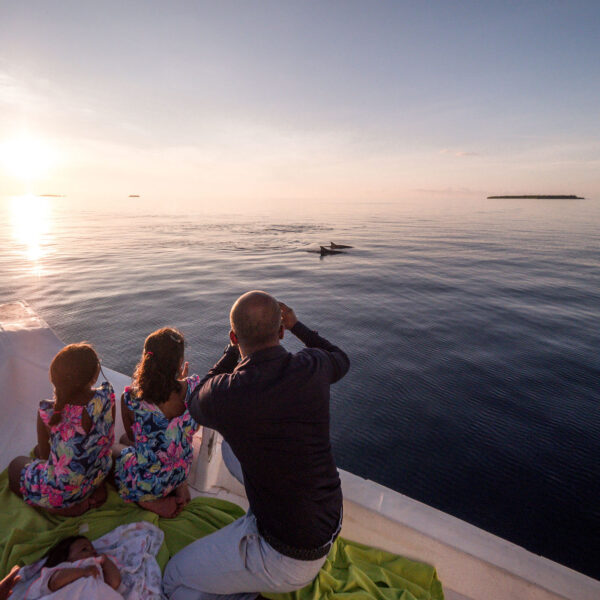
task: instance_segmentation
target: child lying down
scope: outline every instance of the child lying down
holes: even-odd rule
[[[121,575],[119,569],[107,554],[98,554],[90,540],[84,536],[72,536],[59,541],[48,553],[46,562],[39,578],[35,580],[27,591],[26,598],[31,599],[52,595],[57,598],[62,595],[52,594],[68,586],[71,598],[77,589],[77,596],[100,594],[107,598],[122,598],[122,594],[116,594],[111,590],[119,590],[121,583]],[[84,581],[90,577],[93,581]]]
[[[155,557],[163,542],[163,532],[146,521],[121,526],[92,542],[86,537],[81,535],[68,537],[57,543],[48,553],[45,559],[21,569],[20,574],[22,580],[14,590],[14,598],[28,600],[58,600],[72,598],[84,598],[88,600],[111,600],[124,598],[128,600],[162,600],[161,585],[161,572]]]

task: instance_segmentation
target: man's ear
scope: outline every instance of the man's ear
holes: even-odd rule
[[[284,334],[285,328],[283,324],[281,324],[279,329],[278,336],[279,334],[279,339],[283,339],[284,338]]]
[[[239,342],[237,336],[233,330],[230,330],[229,335],[230,340],[233,346],[234,345],[238,345]]]

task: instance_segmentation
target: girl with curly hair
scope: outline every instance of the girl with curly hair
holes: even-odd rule
[[[188,403],[191,394],[201,379],[196,375],[188,376],[188,363],[184,361],[184,338],[181,332],[173,328],[162,328],[149,335],[145,341],[142,356],[135,370],[131,387],[127,387],[122,397],[121,408],[127,439],[122,440],[126,445],[116,460],[115,471],[115,482],[120,495],[126,502],[135,502],[145,509],[169,518],[176,516],[191,499],[186,481],[191,467],[193,455],[192,439],[199,426],[189,414]]]

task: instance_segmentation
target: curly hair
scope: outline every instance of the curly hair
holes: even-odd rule
[[[184,336],[180,331],[174,328],[165,327],[154,332],[146,338],[142,357],[134,371],[132,386],[145,401],[155,404],[161,404],[167,401],[173,391],[177,392],[181,391],[181,385],[177,378],[180,370],[184,355]]]
[[[68,345],[56,354],[50,366],[50,378],[54,388],[55,400],[54,412],[49,422],[51,426],[60,422],[62,409],[67,404],[79,393],[83,391],[95,375],[100,364],[100,360],[92,346],[86,342]]]
[[[74,535],[63,539],[58,542],[50,549],[46,555],[47,557],[44,567],[50,568],[69,560],[69,554],[71,546],[73,543],[80,539],[87,539],[86,536],[80,535]]]

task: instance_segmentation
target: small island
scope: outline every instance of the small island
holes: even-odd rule
[[[487,199],[586,199],[583,197],[579,197],[575,195],[503,195],[501,196],[488,196]]]
[[[141,196],[136,194],[135,194],[131,194],[127,197],[132,198],[138,198]]]

